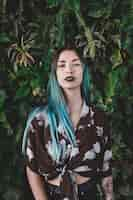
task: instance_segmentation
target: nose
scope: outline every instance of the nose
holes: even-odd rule
[[[66,63],[66,72],[68,73],[72,73],[73,72],[73,68],[71,63]]]

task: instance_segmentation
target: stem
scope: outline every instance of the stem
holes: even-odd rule
[[[79,22],[80,25],[81,23],[81,25],[84,29],[85,36],[87,40],[88,44],[89,54],[90,52],[90,57],[93,58],[95,57],[95,53],[96,49],[95,46],[95,42],[92,35],[90,28],[86,25],[84,20],[82,16],[81,17],[81,13],[80,15],[79,13],[75,11],[76,16]]]

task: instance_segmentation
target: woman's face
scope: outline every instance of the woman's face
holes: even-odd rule
[[[64,91],[69,89],[75,89],[79,88],[80,90],[80,86],[82,82],[83,72],[83,67],[80,59],[74,50],[65,50],[60,53],[60,54],[57,61],[57,66],[56,70],[57,80],[60,86]]]

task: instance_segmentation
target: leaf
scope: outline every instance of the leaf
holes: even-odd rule
[[[33,79],[32,81],[31,79],[30,85],[32,88],[33,89],[37,87],[39,87],[40,83],[40,80],[38,79]]]
[[[49,7],[53,7],[57,6],[60,2],[60,0],[48,0],[47,2]]]
[[[30,94],[31,90],[28,85],[24,85],[20,87],[17,91],[15,97],[15,99],[22,98],[22,97],[26,97]]]
[[[106,96],[105,101],[106,103],[105,104],[109,103],[107,102],[112,102],[112,98],[115,94],[115,89],[117,84],[119,80],[119,70],[112,70],[112,71],[108,73],[107,78],[105,84],[105,91],[104,89],[105,93],[105,98]]]
[[[7,96],[5,90],[0,90],[0,109],[2,107],[4,103]]]
[[[3,196],[5,200],[10,200],[8,199],[13,200],[19,200],[20,198],[21,193],[19,188],[11,186],[12,185],[8,185],[8,189],[4,194]]]
[[[7,33],[0,33],[0,43],[9,43],[10,41],[10,39],[8,35],[5,34]]]
[[[96,54],[96,49],[94,40],[89,43],[90,44],[89,48],[89,52],[90,58],[94,59]]]
[[[120,49],[115,49],[110,59],[113,65],[112,69],[113,68],[114,68],[121,64],[122,64],[123,60],[121,54]]]
[[[94,35],[100,40],[105,43],[107,43],[107,42],[104,36],[99,32],[94,32]]]
[[[76,16],[79,22],[84,29],[84,33],[88,44],[88,48],[87,50],[87,46],[85,52],[88,52],[89,49],[89,56],[93,59],[94,59],[96,52],[95,42],[92,35],[90,28],[86,25],[84,19],[81,14],[76,11],[75,12]]]
[[[0,122],[6,122],[7,120],[6,116],[4,112],[0,112]]]
[[[72,9],[78,11],[80,10],[80,0],[70,0],[68,1],[69,7],[70,5]]]
[[[112,37],[111,37],[114,43],[117,44],[118,48],[121,48],[121,41],[120,34],[116,34],[118,35],[112,35]]]
[[[106,18],[110,16],[111,14],[112,9],[112,5],[111,1],[104,3],[103,1],[89,0],[88,3],[88,16],[95,18],[99,18],[105,16],[106,16]]]

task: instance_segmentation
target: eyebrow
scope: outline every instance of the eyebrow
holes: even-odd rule
[[[78,58],[76,58],[71,61],[73,62],[80,61],[80,59]],[[60,60],[57,62],[64,63],[67,61],[65,60]]]

